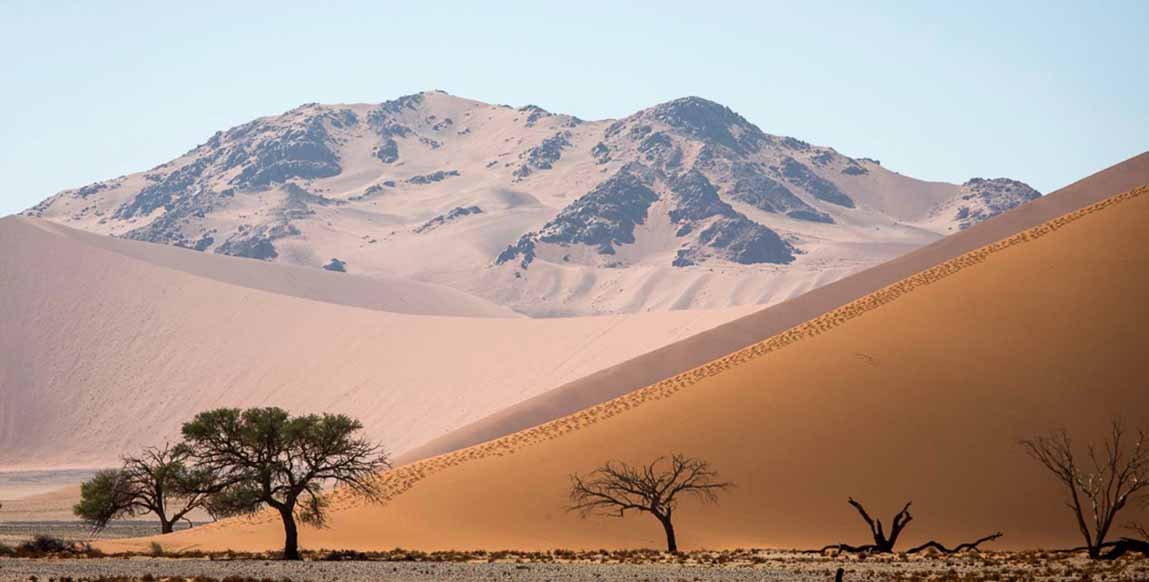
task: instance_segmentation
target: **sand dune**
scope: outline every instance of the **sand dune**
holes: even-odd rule
[[[407,281],[367,280],[322,271],[279,266],[85,234],[31,218],[0,219],[0,368],[0,469],[95,467],[111,464],[122,452],[177,436],[179,424],[200,410],[218,406],[276,405],[299,411],[331,410],[355,414],[371,428],[371,434],[396,453],[556,386],[737,317],[755,308],[544,320],[508,317],[512,313],[455,291]],[[449,313],[466,317],[419,314]]]
[[[21,521],[74,520],[71,509],[80,498],[80,489],[77,484],[91,477],[93,472],[88,470],[43,471],[0,472],[0,521]]]
[[[866,294],[875,291],[920,271],[1112,195],[1149,183],[1149,151],[1088,177],[1019,208],[952,235],[918,250],[812,291],[768,309],[762,310],[580,379],[515,405],[409,451],[400,459],[408,462],[441,454],[486,441],[573,413],[698,366],[793,327]]]
[[[69,486],[46,492],[9,499],[0,498],[2,505],[0,509],[0,517],[5,521],[70,521],[76,519],[72,512],[72,507],[80,500],[80,485],[70,485]]]
[[[290,265],[253,261],[218,255],[207,255],[183,248],[139,242],[95,234],[38,219],[33,225],[85,245],[113,252],[158,266],[225,283],[306,299],[396,313],[474,317],[523,317],[512,310],[443,286],[383,275],[367,277],[343,273],[318,272],[314,270]]]
[[[837,541],[864,542],[863,528],[844,500],[852,494],[883,515],[913,498],[916,519],[906,533],[906,543],[935,537],[950,541],[1000,529],[1008,535],[999,548],[1076,544],[1074,525],[1061,504],[1058,490],[1016,444],[1020,438],[1061,426],[1081,435],[1100,435],[1111,416],[1123,415],[1128,423],[1149,427],[1149,392],[1144,389],[1149,367],[1142,350],[1149,339],[1149,305],[1142,301],[1149,286],[1149,188],[1143,187],[1099,202],[942,263],[711,363],[571,416],[468,449],[405,466],[382,476],[391,498],[380,506],[338,495],[329,530],[305,530],[302,544],[314,548],[521,548],[659,546],[661,533],[653,519],[582,519],[565,511],[568,473],[588,471],[610,457],[634,462],[677,451],[703,457],[736,485],[716,507],[685,506],[676,514],[683,547],[814,546]],[[264,549],[280,543],[279,526],[269,515],[221,523],[165,538],[167,547]],[[1079,190],[1078,198],[1063,197],[1061,204],[1092,199],[1094,190]]]

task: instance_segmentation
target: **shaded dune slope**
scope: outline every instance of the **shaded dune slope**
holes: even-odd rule
[[[1142,187],[1104,200],[937,265],[774,336],[695,369],[570,416],[467,449],[400,467],[381,476],[389,498],[379,505],[337,492],[329,529],[303,531],[305,547],[378,549],[658,547],[662,543],[659,525],[647,517],[583,519],[565,511],[569,473],[586,473],[610,457],[635,462],[676,451],[704,458],[737,486],[716,506],[684,505],[676,514],[680,543],[684,548],[765,546],[810,547],[836,542],[865,543],[864,527],[845,502],[851,494],[885,517],[912,498],[916,518],[902,539],[908,544],[932,537],[950,542],[1001,529],[1008,535],[998,547],[1064,546],[1078,543],[1075,526],[1061,503],[1060,491],[1016,443],[1021,438],[1062,426],[1079,435],[1101,435],[1114,415],[1140,427],[1149,424],[1149,362],[1142,353],[1149,338],[1149,232],[1149,188]],[[165,538],[167,548],[270,549],[280,544],[280,527],[274,515],[223,522]],[[146,544],[146,540],[105,544],[108,550]]]
[[[43,220],[11,218],[6,220],[26,220],[38,227],[85,245],[113,252],[158,266],[221,282],[264,291],[323,302],[397,313],[473,317],[522,317],[510,309],[447,287],[400,278],[381,276],[366,277],[343,273],[332,273],[309,268],[204,253],[162,244],[146,243],[95,234]]]
[[[384,307],[407,308],[421,300],[451,308],[450,297],[461,294],[406,282],[365,281],[334,274],[207,255],[145,243],[106,239],[23,218],[0,219],[0,379],[0,468],[100,467],[112,463],[124,452],[178,435],[179,424],[201,410],[218,406],[278,405],[300,412],[328,410],[351,413],[365,422],[373,436],[397,452],[558,385],[747,313],[745,309],[545,320],[489,317],[451,317],[380,311]],[[466,314],[486,313],[481,302],[452,304]]]
[[[693,368],[793,327],[846,303],[937,264],[1118,193],[1149,183],[1149,151],[1086,178],[1030,203],[917,250],[831,284],[809,291],[798,297],[724,324],[708,331],[582,378],[508,408],[411,450],[399,460],[409,462],[441,454],[483,442],[567,415]]]

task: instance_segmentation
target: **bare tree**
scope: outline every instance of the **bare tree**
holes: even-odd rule
[[[819,552],[834,549],[854,553],[893,553],[899,537],[913,519],[910,509],[912,502],[907,502],[899,512],[892,519],[888,534],[881,520],[872,518],[862,504],[851,497],[847,501],[858,513],[869,528],[874,543],[860,546],[854,546],[847,544],[835,544],[822,548]],[[952,554],[970,550],[978,550],[981,544],[997,540],[1004,535],[1000,531],[972,541],[959,544],[952,549],[937,541],[932,540],[908,550],[907,553],[917,553],[931,548],[947,554]]]
[[[195,509],[205,506],[214,478],[209,472],[188,466],[189,450],[182,445],[172,446],[168,444],[160,448],[147,448],[138,456],[124,456],[121,468],[101,471],[81,486],[81,501],[73,509],[75,514],[89,522],[97,531],[107,526],[110,521],[121,518],[153,513],[158,517],[163,535],[173,531],[173,526]]]
[[[1149,450],[1145,446],[1145,435],[1140,430],[1131,444],[1128,439],[1121,421],[1113,421],[1110,433],[1101,450],[1091,444],[1087,447],[1088,457],[1087,466],[1081,466],[1076,458],[1071,436],[1063,430],[1021,441],[1028,454],[1043,465],[1061,484],[1067,496],[1067,505],[1074,515],[1079,530],[1086,543],[1085,548],[1092,559],[1102,558],[1102,549],[1113,544],[1106,541],[1119,513],[1134,501],[1145,498],[1149,484]]]
[[[717,493],[733,486],[731,482],[719,482],[717,473],[704,461],[676,454],[671,457],[668,467],[664,456],[644,466],[633,466],[617,461],[609,461],[584,478],[577,475],[571,475],[570,510],[580,512],[583,516],[598,514],[622,518],[627,511],[647,512],[654,516],[664,528],[669,553],[677,553],[677,541],[672,519],[680,495],[697,497],[704,502],[717,503]]]
[[[299,560],[297,519],[316,526],[325,525],[327,504],[321,490],[324,484],[339,483],[373,499],[377,494],[376,471],[390,466],[386,454],[380,446],[356,436],[363,427],[359,422],[344,415],[313,415],[293,417],[280,408],[224,409],[202,412],[183,426],[183,434],[198,465],[218,476],[222,489],[211,496],[207,507],[213,515],[233,515],[253,512],[266,505],[280,513],[285,533],[284,559]]]
[[[892,520],[890,530],[888,534],[884,531],[882,520],[871,518],[861,503],[850,497],[848,502],[859,514],[869,528],[874,544],[855,549],[853,551],[871,551],[877,553],[892,553],[900,535],[905,528],[913,519],[910,509],[912,502],[907,502]]]

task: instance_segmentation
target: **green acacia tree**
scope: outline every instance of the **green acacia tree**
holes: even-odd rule
[[[362,423],[346,416],[329,414],[294,416],[279,408],[256,408],[248,409],[222,408],[201,413],[182,427],[183,436],[197,467],[215,476],[219,489],[210,498],[207,508],[214,515],[226,516],[253,512],[265,506],[277,510],[282,520],[285,536],[283,556],[289,560],[299,559],[298,521],[322,527],[326,520],[326,504],[321,492],[325,484],[341,484],[369,497],[377,497],[376,472],[390,466],[387,454],[381,446],[358,436]]]
[[[173,531],[174,525],[198,508],[205,507],[213,487],[214,477],[208,472],[188,465],[190,451],[185,445],[146,448],[140,455],[124,457],[121,468],[101,471],[81,486],[81,501],[72,509],[75,514],[91,524],[96,531],[103,529],[113,520],[152,513],[158,517],[163,535]]]

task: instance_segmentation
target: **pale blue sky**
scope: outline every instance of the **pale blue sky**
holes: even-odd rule
[[[23,2],[0,0],[0,106],[4,112],[0,145],[0,215],[16,212],[59,190],[147,168],[176,157],[219,130],[308,102],[375,102],[430,88],[489,102],[539,106],[589,119],[621,116],[675,97],[696,94],[728,105],[770,133],[790,135],[855,156],[880,158],[887,167],[919,178],[960,181],[976,176],[1018,178],[1045,192],[1149,148],[1149,2],[718,2],[379,2]]]

